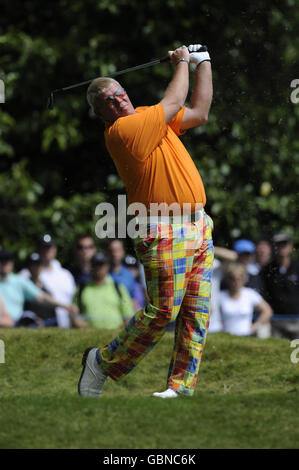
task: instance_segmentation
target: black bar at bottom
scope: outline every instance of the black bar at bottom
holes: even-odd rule
[[[86,468],[90,465],[103,468],[116,465],[128,468],[140,468],[140,466],[146,466],[151,467],[154,465],[164,466],[165,465],[174,465],[187,466],[191,468],[200,465],[209,465],[214,464],[229,465],[230,468],[240,468],[240,464],[267,464],[267,466],[273,461],[276,465],[285,464],[290,459],[299,459],[299,449],[193,449],[110,449],[70,450],[48,449],[10,449],[6,450],[0,450],[0,462],[4,459],[6,464],[28,464],[32,468],[38,468],[45,463],[50,465],[71,464],[79,465]]]

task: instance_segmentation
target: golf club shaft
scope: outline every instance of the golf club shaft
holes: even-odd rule
[[[124,69],[120,71],[117,71],[105,76],[111,78],[130,72],[146,68],[166,61],[170,58],[166,55],[164,58],[158,59],[139,65]],[[75,84],[65,87],[59,89],[53,90],[53,92],[64,91],[74,88],[86,85],[92,82],[95,79],[91,79],[86,81]]]
[[[105,76],[111,78],[130,72],[143,69],[149,67],[159,64],[167,61],[171,59],[168,55],[162,58],[153,60],[149,62],[139,65],[127,68],[120,71],[117,71]],[[52,90],[48,99],[48,103],[47,105],[48,109],[53,109],[54,105],[54,93],[65,91],[82,86],[86,85],[91,83],[94,79],[89,80],[85,81],[54,90]],[[206,46],[202,46],[198,52],[202,52],[207,50]]]

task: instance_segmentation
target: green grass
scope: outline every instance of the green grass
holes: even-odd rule
[[[133,372],[117,383],[110,380],[106,383],[102,397],[98,400],[82,398],[77,395],[77,383],[81,370],[81,359],[84,349],[89,346],[106,344],[115,334],[93,330],[62,330],[54,329],[34,330],[17,329],[13,330],[0,330],[0,339],[5,341],[5,364],[0,364],[0,448],[96,448],[100,449],[131,448],[147,449],[230,448],[298,448],[299,438],[299,364],[293,364],[290,360],[291,349],[289,340],[242,338],[223,334],[209,335],[204,353],[196,391],[193,397],[180,397],[174,400],[162,400],[150,396],[152,392],[164,389],[173,340],[173,333],[167,333],[162,340]]]

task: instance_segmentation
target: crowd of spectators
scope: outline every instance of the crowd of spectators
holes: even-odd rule
[[[57,258],[57,246],[52,237],[47,234],[40,239],[35,251],[29,255],[23,268],[18,273],[14,273],[14,255],[6,249],[0,249],[0,327],[38,327],[55,326],[63,328],[75,327],[80,328],[89,327],[107,329],[116,329],[125,324],[135,313],[146,305],[147,298],[144,271],[136,258],[126,252],[123,241],[118,239],[110,240],[104,253],[97,251],[96,242],[89,233],[76,238],[72,251],[71,262],[64,268]],[[254,243],[250,240],[244,239],[237,240],[231,249],[216,246],[211,297],[211,312],[209,333],[222,332],[245,336],[299,338],[299,261],[292,256],[293,246],[290,236],[285,233],[277,233],[270,241],[262,237]]]
[[[261,238],[254,243],[250,240],[244,239],[237,240],[234,244],[232,250],[215,246],[215,254],[214,269],[212,279],[212,293],[211,312],[209,333],[224,332],[240,335],[252,335],[265,338],[270,336],[294,339],[299,338],[299,260],[292,256],[293,250],[292,238],[286,233],[276,233],[271,240]]]
[[[126,254],[122,240],[110,240],[105,254],[97,251],[95,242],[92,236],[88,234],[77,238],[72,251],[71,261],[67,267],[63,267],[57,258],[57,245],[50,235],[46,234],[40,240],[36,247],[36,251],[29,255],[24,266],[18,273],[14,273],[14,255],[6,249],[0,249],[0,327],[39,327],[56,326],[62,328],[78,327],[76,328],[91,327],[109,329],[119,328],[131,318],[135,312],[144,307],[146,289],[143,271],[136,258]]]

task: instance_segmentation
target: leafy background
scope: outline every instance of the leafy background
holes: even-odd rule
[[[14,251],[21,261],[34,248],[37,236],[47,231],[57,239],[61,259],[65,258],[76,235],[88,231],[94,234],[96,219],[94,213],[96,205],[103,201],[117,202],[117,194],[124,194],[124,189],[104,145],[102,125],[89,114],[84,87],[57,95],[57,104],[53,112],[46,109],[47,96],[51,90],[136,65],[165,55],[168,50],[180,45],[200,42],[208,45],[213,67],[214,98],[208,122],[202,127],[190,131],[182,138],[204,180],[208,200],[206,208],[215,223],[214,239],[217,244],[229,247],[241,236],[255,240],[260,234],[270,236],[277,230],[288,230],[292,235],[298,248],[299,234],[296,228],[298,203],[299,141],[298,125],[299,105],[291,102],[291,81],[298,78],[299,24],[299,9],[296,0],[265,1],[257,0],[250,2],[235,1],[155,0],[140,2],[136,0],[58,0],[45,4],[35,0],[14,1],[2,0],[2,13],[0,17],[0,77],[5,82],[6,101],[0,109],[0,244]],[[170,64],[162,64],[152,68],[124,75],[121,81],[136,106],[154,104],[160,100],[172,74]]]

